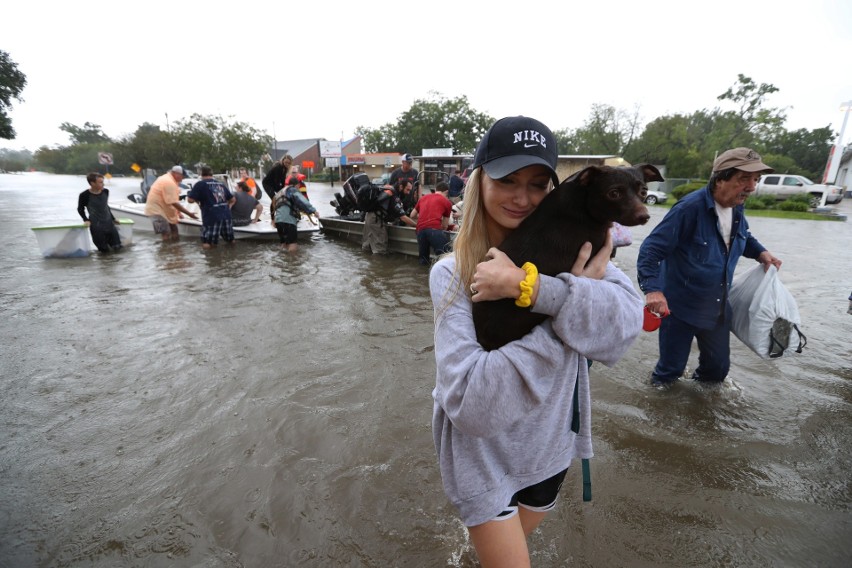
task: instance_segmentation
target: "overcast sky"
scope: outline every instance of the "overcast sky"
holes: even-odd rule
[[[70,143],[58,125],[94,123],[113,139],[132,132],[144,121],[162,126],[197,113],[247,122],[280,140],[308,138],[349,139],[358,125],[374,128],[393,122],[416,101],[435,91],[450,99],[465,95],[473,109],[498,117],[522,114],[537,118],[553,129],[581,127],[596,102],[631,112],[637,107],[644,123],[662,115],[725,107],[716,97],[735,84],[739,73],[780,89],[767,100],[769,106],[787,108],[787,129],[831,127],[839,133],[843,121],[842,102],[852,99],[852,0],[718,0],[711,2],[649,0],[478,2],[460,0],[271,2],[267,1],[203,2],[181,0],[41,2],[15,0],[4,5],[0,50],[7,51],[27,78],[22,102],[14,101],[10,114],[18,138],[0,141],[0,148],[30,149]],[[843,138],[852,139],[852,123]]]

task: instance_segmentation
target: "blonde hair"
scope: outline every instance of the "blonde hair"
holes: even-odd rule
[[[452,251],[443,256],[454,255],[456,262],[453,275],[453,283],[448,288],[441,301],[441,305],[436,313],[440,313],[444,309],[450,305],[457,294],[462,293],[470,295],[469,287],[473,279],[477,264],[485,260],[487,251],[491,248],[486,222],[487,216],[482,199],[481,188],[481,166],[471,173],[465,185],[461,222],[458,232],[453,241]]]
[[[470,175],[465,185],[460,227],[452,245],[452,251],[443,256],[454,255],[456,261],[453,276],[453,282],[448,288],[441,301],[441,307],[436,311],[436,315],[451,304],[457,294],[462,293],[470,295],[470,287],[478,264],[486,260],[486,255],[489,249],[497,245],[491,244],[487,221],[488,217],[482,197],[482,180],[483,172],[482,167],[477,167]],[[553,190],[553,181],[548,184],[547,193]]]

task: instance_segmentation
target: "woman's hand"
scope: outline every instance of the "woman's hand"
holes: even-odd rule
[[[594,257],[590,259],[592,248],[591,242],[587,242],[582,245],[575,262],[570,272],[574,276],[598,279],[603,278],[612,253],[612,238],[611,231],[607,231],[606,241],[601,249]]]
[[[486,255],[487,260],[478,264],[472,281],[470,285],[470,290],[473,302],[495,300],[508,298],[517,299],[520,295],[520,282],[526,278],[526,272],[515,264],[506,254],[496,248],[491,248]]]

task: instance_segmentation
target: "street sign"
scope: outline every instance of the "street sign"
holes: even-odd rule
[[[99,163],[103,165],[113,165],[113,158],[112,154],[104,152],[99,152],[98,157]]]
[[[339,158],[341,155],[341,145],[340,141],[330,141],[325,140],[319,141],[320,149],[320,157],[335,157]]]
[[[334,158],[328,157],[330,158],[326,158],[326,167],[334,168],[339,167],[340,163],[340,158]]]

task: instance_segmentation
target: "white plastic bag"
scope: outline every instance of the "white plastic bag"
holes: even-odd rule
[[[759,264],[753,268],[735,277],[729,296],[732,312],[731,330],[749,348],[764,359],[781,357],[789,345],[799,341],[796,353],[800,353],[807,342],[806,337],[798,330],[801,323],[799,311],[795,300],[779,279],[777,269],[772,265],[765,273],[762,265]]]

